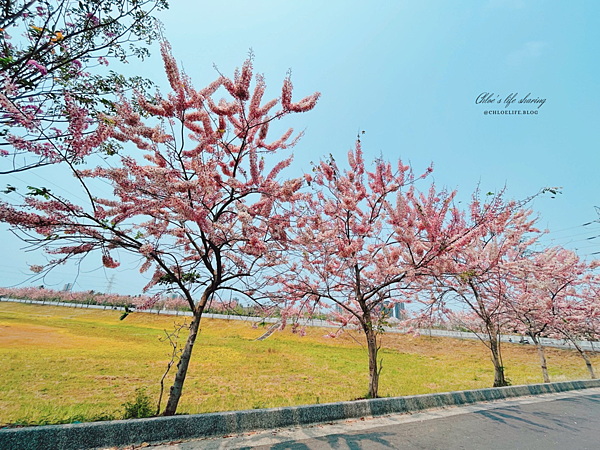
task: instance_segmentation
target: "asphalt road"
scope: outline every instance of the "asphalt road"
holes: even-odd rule
[[[260,432],[226,438],[197,440],[171,445],[152,446],[153,450],[245,449],[272,450],[323,450],[328,449],[347,450],[412,449],[481,449],[487,450],[506,449],[539,450],[560,449],[575,450],[586,449],[595,450],[600,449],[600,388],[559,394],[555,394],[438,410],[420,414],[392,416],[301,428]]]

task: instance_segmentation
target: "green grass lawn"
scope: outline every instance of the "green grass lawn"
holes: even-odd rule
[[[183,317],[134,313],[120,322],[120,312],[20,304],[1,302],[0,311],[0,424],[43,424],[93,420],[111,417],[121,418],[123,403],[134,398],[136,388],[144,387],[154,402],[158,399],[159,382],[170,356],[169,344],[158,339]],[[343,335],[335,339],[325,338],[326,330],[310,327],[306,337],[300,337],[287,330],[275,333],[266,341],[254,341],[264,332],[264,328],[254,329],[246,322],[203,319],[178,412],[197,413],[343,401],[364,397],[367,391],[368,365],[366,350],[358,333]],[[391,334],[384,335],[380,357],[383,361],[380,389],[380,396],[395,396],[490,387],[493,382],[493,368],[485,347],[478,341],[408,336]],[[505,345],[504,357],[507,375],[514,384],[542,382],[535,347],[515,345]],[[573,351],[546,349],[550,374],[553,381],[588,378],[583,361]],[[174,374],[174,367],[164,383],[167,393]]]

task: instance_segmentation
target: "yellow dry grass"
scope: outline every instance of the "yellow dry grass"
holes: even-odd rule
[[[0,423],[44,424],[83,421],[120,416],[121,404],[133,398],[136,388],[145,387],[154,400],[158,395],[158,382],[170,357],[167,343],[159,341],[165,330],[172,330],[174,322],[182,322],[182,317],[133,313],[124,321],[119,321],[120,312],[9,303],[1,302],[0,308]],[[196,413],[282,406],[350,400],[364,396],[367,389],[368,361],[360,333],[345,334],[335,339],[325,338],[326,330],[310,327],[305,338],[293,334],[288,330],[275,333],[266,341],[254,341],[264,332],[263,328],[253,329],[248,322],[203,319],[179,409],[179,413]],[[380,358],[384,359],[380,387],[380,396],[394,396],[490,387],[493,381],[493,370],[486,348],[478,341],[398,335],[389,333],[383,336]],[[514,344],[504,346],[504,359],[507,375],[514,384],[542,382],[535,347]],[[547,349],[548,366],[553,381],[587,378],[584,362],[573,351]],[[173,376],[172,372],[167,379],[166,390]]]

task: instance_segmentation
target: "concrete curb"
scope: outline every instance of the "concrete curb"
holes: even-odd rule
[[[509,398],[600,387],[600,380],[586,380],[543,384],[526,385],[411,396],[278,408],[156,418],[20,428],[0,430],[0,450],[40,449],[75,450],[92,449],[148,443],[157,443],[204,437],[238,434],[254,430],[278,428],[390,414],[421,411],[434,408],[463,405]]]

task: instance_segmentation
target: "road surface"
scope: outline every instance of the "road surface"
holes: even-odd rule
[[[269,450],[323,450],[328,449],[347,450],[412,449],[481,449],[485,450],[508,449],[536,450],[565,449],[569,450],[600,449],[600,388],[523,398],[445,409],[410,415],[405,414],[325,425],[251,433],[241,436],[196,440],[169,445],[151,446],[152,450],[205,450],[246,449]]]

